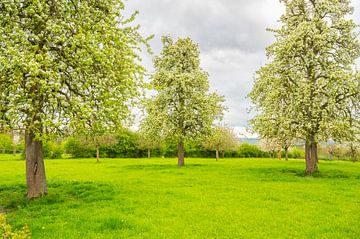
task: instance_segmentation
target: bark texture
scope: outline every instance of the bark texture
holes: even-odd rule
[[[309,140],[308,139],[305,146],[306,162],[306,171],[307,175],[311,175],[316,172],[318,172],[318,143],[313,139]]]
[[[47,188],[45,170],[43,155],[43,145],[41,141],[36,140],[33,132],[29,132],[27,131],[25,135],[26,151],[26,167],[27,189],[28,189],[27,193],[27,197],[31,199],[44,196],[48,194]]]
[[[180,140],[178,144],[178,165],[179,167],[183,167],[185,165],[184,158],[184,142]]]
[[[282,154],[281,150],[278,150],[277,154],[278,156],[278,160],[281,161],[282,159]]]

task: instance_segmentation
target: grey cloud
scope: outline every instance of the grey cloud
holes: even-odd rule
[[[204,1],[184,0],[180,1],[157,0],[136,2],[135,1],[129,2],[129,9],[140,9],[140,20],[145,32],[165,35],[169,34],[175,36],[190,36],[196,41],[200,43],[202,49],[206,51],[215,48],[236,48],[248,52],[262,51],[264,46],[272,39],[271,34],[266,33],[265,28],[275,24],[269,24],[269,21],[276,22],[276,17],[280,12],[280,4],[276,1],[271,1],[255,0],[251,1],[245,0],[229,0],[225,1],[217,0]]]
[[[135,23],[141,24],[141,31],[146,35],[155,34],[155,38],[151,42],[154,52],[159,53],[161,49],[160,36],[169,35],[173,37],[190,37],[199,44],[203,68],[210,73],[211,89],[225,96],[227,105],[229,109],[225,116],[225,123],[234,126],[246,126],[248,120],[253,116],[246,111],[250,107],[250,103],[246,96],[253,86],[253,77],[257,69],[266,62],[265,49],[274,39],[272,33],[266,32],[267,27],[273,28],[278,26],[277,22],[282,12],[282,8],[278,0],[183,0],[179,1],[171,0],[129,0],[126,4],[128,13],[137,10],[141,11]],[[360,1],[353,0],[355,7],[354,19],[360,24]],[[152,67],[151,56],[143,54],[144,64],[150,71]]]

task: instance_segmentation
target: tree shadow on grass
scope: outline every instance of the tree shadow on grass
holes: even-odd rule
[[[53,183],[49,182],[48,187],[49,195],[38,199],[32,200],[27,199],[25,194],[26,190],[26,185],[22,184],[12,185],[0,185],[0,205],[7,211],[12,211],[23,208],[40,206],[53,205],[59,204],[60,207],[65,201],[67,206],[74,207],[82,204],[110,200],[112,200],[114,196],[114,191],[112,185],[89,182],[59,182]]]
[[[175,170],[183,168],[198,168],[208,166],[205,164],[187,164],[183,167],[179,168],[176,164],[152,164],[147,165],[143,164],[140,164],[136,165],[129,165],[124,167],[125,169],[134,170],[160,170],[158,171],[167,170]]]
[[[359,179],[360,175],[351,174],[351,173],[340,170],[334,169],[327,170],[323,168],[321,171],[317,172],[310,176],[306,174],[305,170],[296,168],[279,168],[273,167],[275,168],[256,168],[242,169],[243,172],[246,171],[258,178],[262,179],[264,181],[270,181],[297,180],[301,178],[308,178],[331,179]]]

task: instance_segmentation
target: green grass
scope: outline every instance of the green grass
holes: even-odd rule
[[[0,154],[0,161],[8,161],[21,160],[21,154],[14,154],[16,155],[10,154]]]
[[[86,160],[47,160],[46,164],[49,190],[49,196],[38,200],[29,201],[24,198],[25,186],[25,163],[21,161],[0,161],[0,204],[7,212],[7,218],[13,227],[20,228],[27,223],[34,238],[218,238],[360,238],[360,164],[345,162],[320,162],[321,173],[313,177],[304,177],[304,161],[279,162],[268,159],[226,159],[217,163],[210,159],[187,159],[187,166],[181,169],[177,168],[175,159],[107,159],[96,165],[94,158]]]

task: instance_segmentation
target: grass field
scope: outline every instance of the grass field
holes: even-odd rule
[[[210,159],[187,159],[187,166],[181,169],[177,168],[175,159],[104,159],[101,164],[96,164],[94,159],[80,160],[47,160],[46,164],[49,190],[49,195],[45,198],[29,202],[24,198],[25,186],[25,163],[21,161],[8,161],[3,158],[0,162],[0,204],[12,226],[20,228],[25,224],[29,225],[33,238],[218,238],[360,238],[360,164],[345,162],[320,162],[321,173],[314,177],[304,177],[304,161],[279,162],[268,159],[226,159],[217,163]]]
[[[12,154],[0,154],[0,161],[8,161],[21,160],[21,155],[19,154],[14,155]]]

